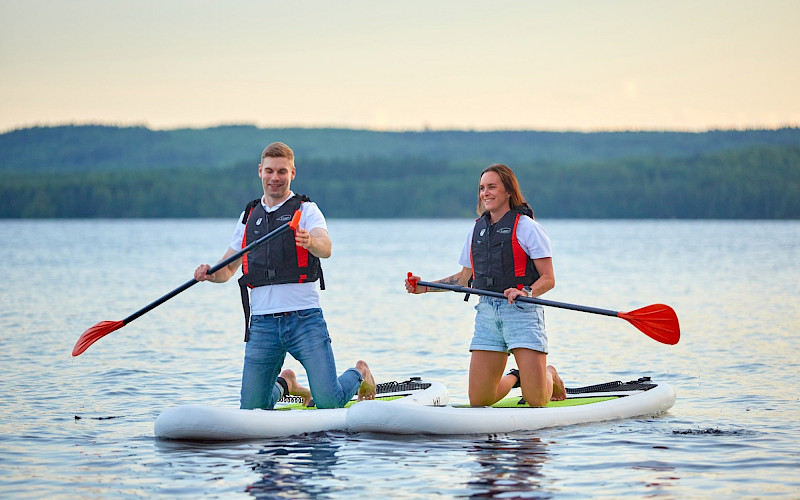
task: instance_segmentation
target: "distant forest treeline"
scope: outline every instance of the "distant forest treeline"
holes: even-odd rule
[[[572,133],[521,131],[473,132],[463,131],[387,132],[335,129],[261,129],[245,126],[155,131],[138,127],[66,126],[23,129],[0,135],[0,217],[74,218],[87,217],[235,217],[249,200],[262,194],[255,168],[261,151],[268,142],[282,140],[295,149],[298,174],[292,189],[310,195],[330,218],[447,217],[474,217],[478,175],[489,163],[502,162],[514,168],[538,218],[800,218],[800,129],[705,132],[701,133],[645,132]]]

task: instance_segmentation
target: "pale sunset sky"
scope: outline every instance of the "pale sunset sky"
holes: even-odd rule
[[[0,132],[31,126],[82,123],[142,125],[157,129],[241,123],[267,127],[285,126],[366,128],[380,130],[464,129],[611,130],[704,130],[716,128],[769,128],[800,125],[800,0],[651,0],[501,1],[440,0],[295,2],[243,0],[212,1],[198,0],[0,0]]]

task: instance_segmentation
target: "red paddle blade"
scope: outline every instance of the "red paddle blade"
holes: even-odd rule
[[[77,341],[72,352],[72,356],[77,356],[84,352],[86,349],[99,339],[112,332],[123,327],[124,325],[123,321],[103,321],[86,330]]]
[[[678,343],[680,336],[680,328],[677,316],[674,310],[669,306],[662,304],[654,304],[627,313],[619,312],[618,317],[625,319],[638,329],[650,337],[659,342],[671,345]]]

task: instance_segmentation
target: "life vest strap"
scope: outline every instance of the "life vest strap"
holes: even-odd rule
[[[244,342],[248,342],[250,337],[250,328],[249,328],[251,312],[250,306],[249,293],[247,285],[240,283],[240,290],[241,298],[245,321],[245,329]]]

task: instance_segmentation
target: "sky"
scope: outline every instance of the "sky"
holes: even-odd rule
[[[33,126],[92,123],[146,126],[155,129],[250,124],[262,127],[336,127],[387,130],[457,129],[462,130],[689,130],[765,128],[800,125],[800,0],[619,0],[531,1],[415,0],[394,1],[148,0],[0,0],[0,132]]]

